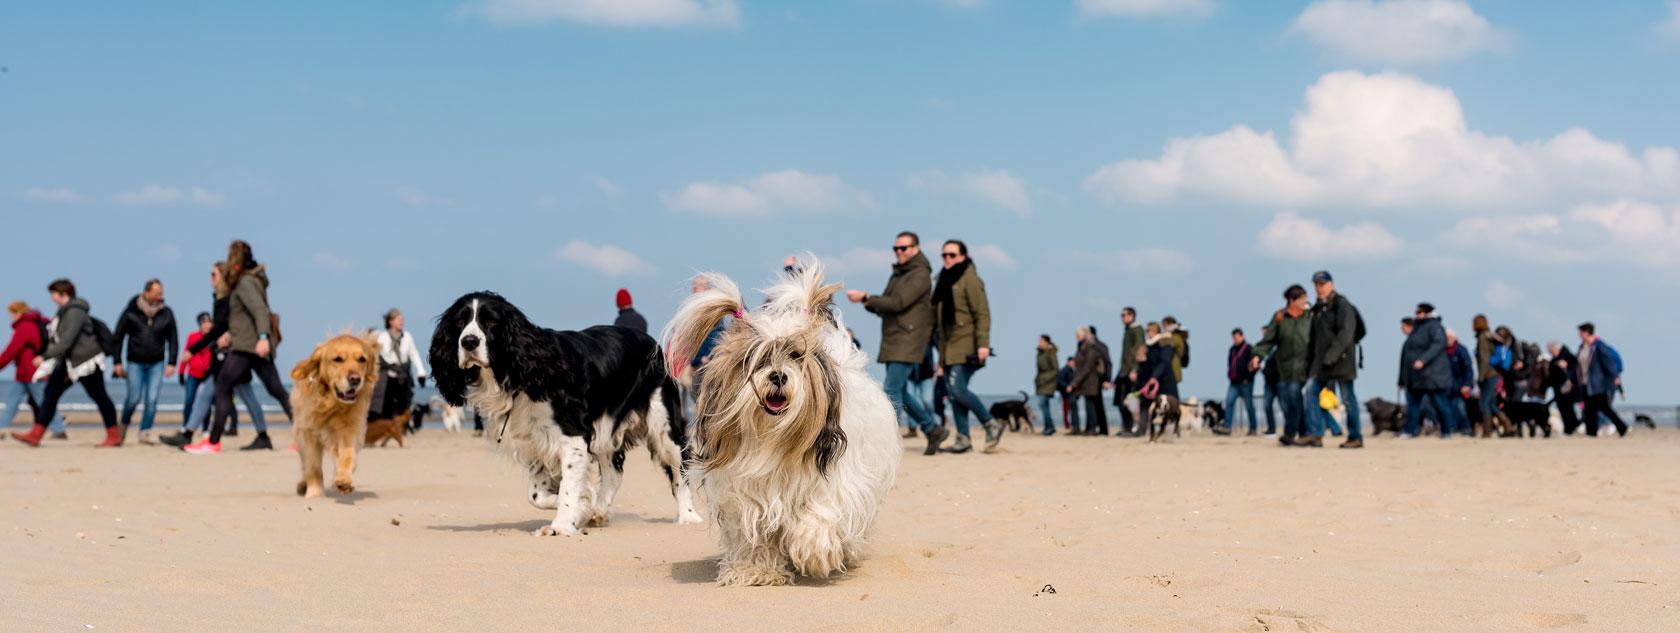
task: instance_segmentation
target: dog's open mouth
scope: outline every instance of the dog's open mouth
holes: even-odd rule
[[[336,397],[343,402],[353,402],[356,398],[359,391],[359,387],[351,387],[346,390],[334,388]]]
[[[784,412],[788,407],[788,400],[785,394],[778,393],[774,393],[766,396],[763,400],[763,405],[767,412],[773,415],[779,415]]]

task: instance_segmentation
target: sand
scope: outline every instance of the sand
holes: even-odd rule
[[[881,518],[871,557],[847,576],[782,588],[720,589],[712,585],[717,547],[708,526],[678,526],[662,478],[643,453],[632,457],[614,523],[577,538],[531,536],[553,514],[526,505],[520,471],[490,455],[479,439],[427,429],[406,447],[366,450],[353,496],[304,501],[291,493],[298,476],[296,456],[284,451],[197,457],[147,445],[95,451],[96,431],[76,426],[71,439],[32,450],[8,439],[0,443],[0,573],[7,595],[0,631],[645,631],[1136,630],[1161,631],[1655,631],[1680,629],[1680,431],[1637,431],[1627,439],[1373,441],[1365,451],[1282,449],[1265,439],[1188,436],[1159,446],[1114,439],[1009,435],[1000,454],[923,457],[909,441],[900,480]]]

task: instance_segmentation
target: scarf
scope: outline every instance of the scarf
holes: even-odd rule
[[[135,299],[135,305],[147,318],[148,322],[156,317],[156,316],[165,306],[164,302],[152,303],[147,301],[142,295]]]
[[[944,327],[955,323],[955,307],[953,299],[953,287],[971,267],[971,262],[966,260],[941,270],[933,295],[933,302],[941,306],[940,315],[940,322]]]

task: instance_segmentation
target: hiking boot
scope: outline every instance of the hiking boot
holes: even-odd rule
[[[1359,449],[1364,447],[1362,438],[1352,438],[1347,440],[1340,445],[1340,448],[1345,449]]]
[[[957,434],[954,439],[950,448],[944,450],[947,452],[955,454],[960,454],[968,452],[972,449],[972,443],[968,435]]]
[[[122,445],[124,437],[123,428],[119,425],[115,425],[106,428],[106,438],[100,444],[96,445],[97,448],[118,447]]]
[[[923,454],[929,456],[937,454],[939,450],[939,444],[944,441],[950,432],[942,427],[935,427],[930,431],[926,433],[927,441],[927,445]]]
[[[161,436],[157,438],[159,443],[169,446],[178,448],[186,446],[192,443],[193,432],[188,430],[169,435]]]
[[[996,420],[984,423],[984,428],[986,432],[986,441],[983,453],[991,453],[995,452],[1001,440],[1002,434],[1002,424]]]
[[[917,431],[913,428],[907,428],[901,437],[904,439],[914,439],[917,435]]]
[[[1252,429],[1248,431],[1247,430],[1246,436],[1250,437],[1254,437],[1258,435],[1258,431]]]
[[[15,440],[22,442],[32,447],[38,447],[47,429],[45,425],[33,425],[30,431],[26,433],[13,432],[11,435]]]
[[[201,455],[220,454],[222,451],[220,443],[213,444],[206,438],[197,443],[183,447],[183,451],[190,454]]]
[[[1219,426],[1215,426],[1210,429],[1214,435],[1221,436],[1227,436],[1231,435],[1231,430],[1227,427]]]
[[[240,448],[241,451],[266,450],[273,450],[273,446],[267,433],[265,432],[259,432],[253,442],[248,445]]]
[[[1293,446],[1294,442],[1294,437],[1287,435],[1282,435],[1277,438],[1279,444],[1286,447]]]
[[[1294,439],[1291,443],[1292,446],[1299,447],[1309,447],[1318,448],[1323,446],[1323,440],[1321,436],[1301,436]]]

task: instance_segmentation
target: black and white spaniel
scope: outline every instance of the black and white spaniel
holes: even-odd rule
[[[644,439],[654,459],[663,466],[678,505],[678,523],[700,523],[683,469],[688,456],[685,422],[676,385],[666,372],[659,344],[647,334],[624,327],[599,326],[579,331],[557,331],[536,326],[516,307],[495,293],[475,292],[463,296],[441,315],[431,344],[430,358],[438,391],[453,406],[470,403],[485,419],[492,446],[507,453],[529,473],[528,500],[536,507],[558,511],[551,524],[537,533],[576,535],[584,525],[603,526],[621,482],[625,451]],[[591,484],[590,455],[598,471],[598,490]]]

